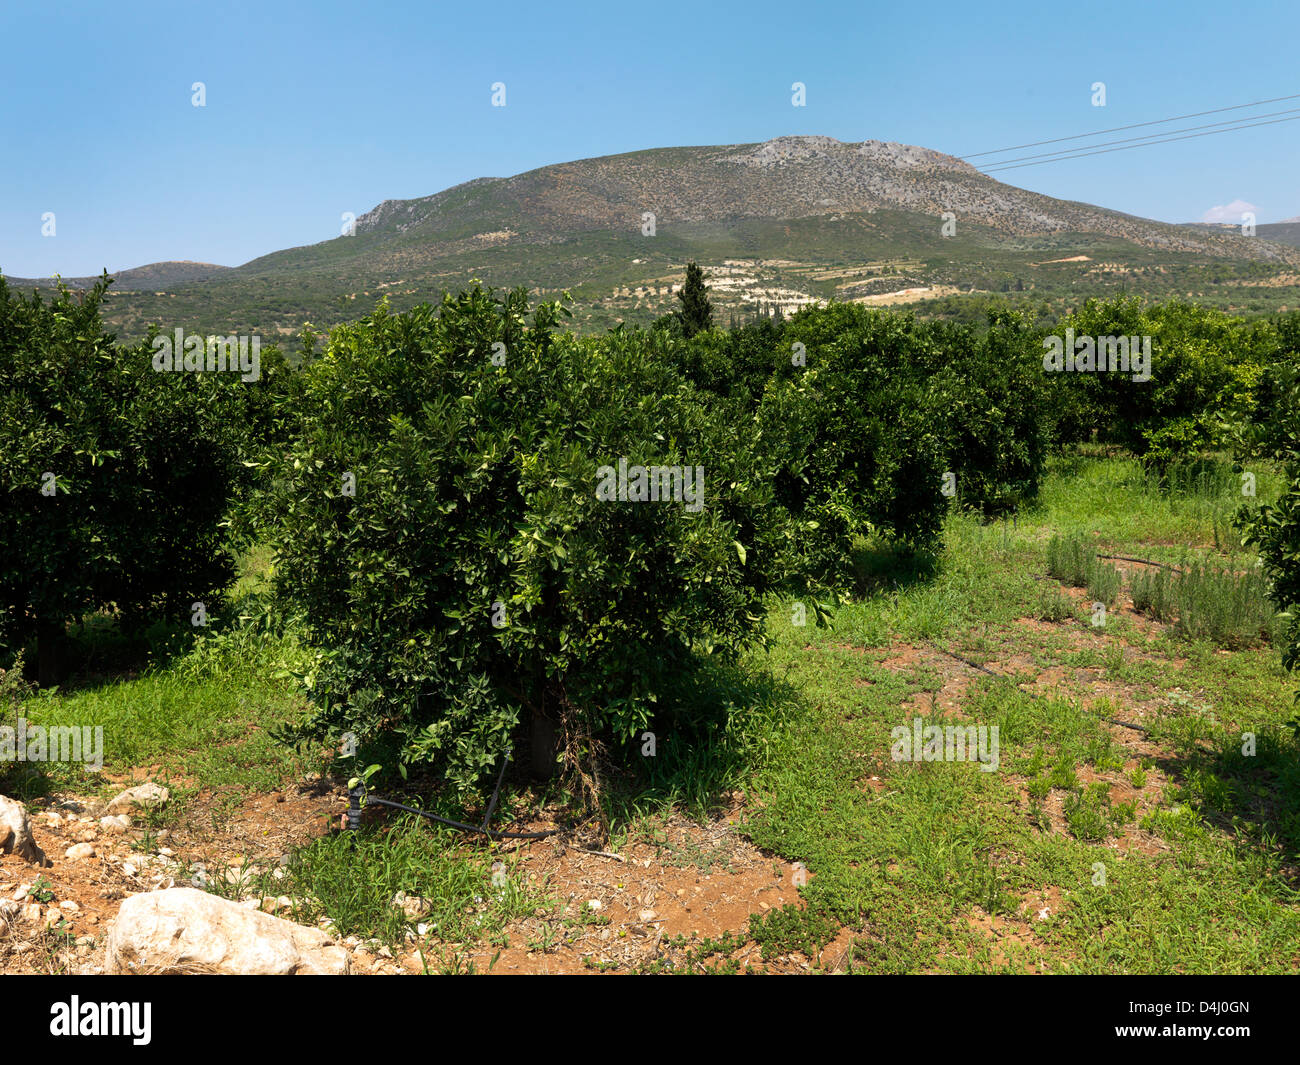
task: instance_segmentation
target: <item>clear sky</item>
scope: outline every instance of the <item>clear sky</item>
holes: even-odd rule
[[[960,155],[1299,93],[1300,3],[1112,2],[846,2],[649,4],[532,2],[214,2],[30,3],[0,0],[0,271],[12,276],[84,275],[177,258],[237,265],[263,253],[338,236],[342,211],[361,214],[382,200],[427,195],[473,177],[508,175],[567,160],[660,146],[755,142],[790,133],[900,141]],[[1300,121],[1006,172],[996,177],[1047,194],[1173,222],[1240,216],[1239,203],[1254,206],[1260,223],[1300,215]],[[491,107],[491,85],[506,83],[506,107]],[[805,82],[807,107],[791,106],[793,82]],[[191,106],[195,81],[206,83],[206,107]],[[1106,107],[1092,106],[1092,84],[1106,84]],[[1229,119],[1237,112],[1170,124],[1170,128]],[[55,214],[55,237],[41,236],[44,213]],[[1297,99],[1243,113],[1300,107]]]

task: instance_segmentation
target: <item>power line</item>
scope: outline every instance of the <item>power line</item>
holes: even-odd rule
[[[999,161],[992,165],[996,168],[1026,160],[1047,159],[1087,148],[1104,148],[1111,145],[1141,142],[1162,143],[1157,138],[1170,137],[1174,134],[1211,129],[1217,126],[1230,126],[1243,120],[1237,119],[1184,128],[1136,137],[1103,142],[1097,144],[1020,157]],[[1300,107],[1274,112],[1251,116],[1251,121],[1284,115],[1300,113]],[[1235,126],[1232,128],[1246,128],[1243,126]],[[1217,130],[1217,132],[1225,132],[1228,130]]]
[[[1249,103],[1214,109],[1156,120],[1105,129],[1088,133],[1027,143],[1006,148],[978,153],[959,158],[966,160],[992,154],[997,154],[1020,149],[1103,135],[1108,133],[1117,132],[1196,117],[1201,117],[1210,114],[1248,108],[1285,100],[1300,99],[1300,93],[1287,96],[1266,99]]]
[[[1280,118],[1267,121],[1248,123],[1226,129],[1212,130],[1159,140],[1146,141],[1141,144],[1132,144],[1080,152],[1072,155],[1063,155],[1037,162],[1026,162],[1004,166],[996,166],[981,172],[987,174],[1001,171],[1035,166],[1093,155],[1125,150],[1188,139],[1193,139],[1206,136],[1259,126],[1282,123],[1300,120],[1300,114],[1288,118]]]

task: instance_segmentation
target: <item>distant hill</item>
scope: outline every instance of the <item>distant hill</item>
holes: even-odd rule
[[[184,261],[171,261],[148,264],[140,267],[123,270],[113,275],[115,289],[150,290],[163,289],[192,282],[207,280],[233,268],[214,264]],[[68,287],[85,288],[97,281],[98,277],[63,278]],[[7,277],[6,281],[11,285],[26,286],[49,284],[52,279],[24,279]]]
[[[1277,223],[1256,224],[1255,238],[1293,246],[1300,247],[1300,218],[1290,218]],[[1241,225],[1237,223],[1207,223],[1197,222],[1183,224],[1189,228],[1218,233],[1241,236]]]
[[[1294,246],[1300,248],[1300,219],[1290,219],[1292,220],[1277,223],[1258,225],[1256,229],[1257,236],[1266,239]]]
[[[511,177],[480,178],[423,198],[385,201],[358,219],[355,234],[269,254],[235,268],[179,263],[156,264],[119,274],[110,316],[126,338],[142,335],[148,322],[288,337],[308,322],[321,327],[368,312],[382,295],[399,309],[463,287],[474,277],[503,288],[523,285],[545,299],[569,288],[578,298],[577,325],[588,330],[650,319],[675,305],[671,290],[691,258],[705,266],[718,310],[724,315],[835,298],[884,303],[943,300],[964,293],[1032,293],[1058,303],[1115,290],[1194,296],[1208,286],[1267,283],[1269,298],[1287,298],[1291,277],[1300,269],[1300,253],[1290,240],[1244,239],[1231,230],[1161,223],[1082,203],[1058,200],[999,182],[959,159],[921,147],[875,141],[845,144],[828,137],[802,135],[753,144],[655,149],[551,165]],[[945,214],[956,230],[944,235]]]

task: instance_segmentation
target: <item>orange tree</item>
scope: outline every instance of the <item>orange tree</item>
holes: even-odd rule
[[[131,621],[152,614],[186,615],[193,599],[211,606],[231,577],[231,561],[220,524],[239,475],[250,410],[241,382],[215,379],[218,375],[154,372],[149,346],[121,349],[101,326],[100,305],[110,280],[106,276],[89,290],[76,295],[62,286],[51,302],[13,292],[0,277],[0,642],[12,650],[36,638],[42,684],[57,681],[57,649],[68,621],[97,608],[115,608]]]

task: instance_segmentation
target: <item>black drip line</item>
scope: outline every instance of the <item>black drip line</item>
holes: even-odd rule
[[[367,794],[367,790],[363,783],[349,790],[348,831],[355,832],[360,830],[362,801],[392,808],[417,815],[440,824],[462,831],[481,834],[493,839],[509,839],[532,840],[547,838],[565,831],[559,828],[536,832],[523,833],[492,829],[488,827],[498,802],[505,773],[511,759],[510,751],[506,750],[493,793],[481,824],[474,825],[446,818],[400,803]]]

